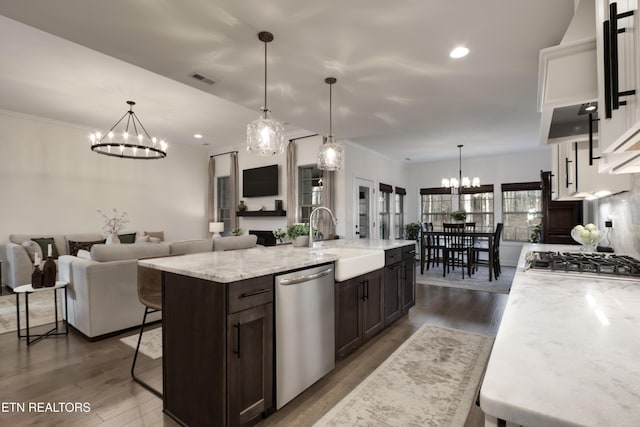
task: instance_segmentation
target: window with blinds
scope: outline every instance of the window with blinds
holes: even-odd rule
[[[502,184],[502,195],[503,217],[504,226],[503,233],[503,240],[520,241],[529,241],[534,229],[541,224],[542,216],[542,191],[540,182],[527,182],[525,183],[508,183]]]

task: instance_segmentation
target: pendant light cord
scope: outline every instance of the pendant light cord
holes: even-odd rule
[[[265,41],[264,44],[264,97],[264,112],[268,112],[267,101],[267,46],[268,42]]]
[[[332,126],[332,84],[329,84],[330,92],[330,135],[333,135]]]

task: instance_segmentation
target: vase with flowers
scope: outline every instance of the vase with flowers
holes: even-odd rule
[[[121,242],[118,237],[118,233],[122,230],[129,221],[127,217],[127,213],[123,212],[119,213],[114,207],[112,216],[109,216],[100,210],[98,208],[97,212],[102,216],[105,221],[104,225],[102,227],[106,239],[105,244],[117,244]]]

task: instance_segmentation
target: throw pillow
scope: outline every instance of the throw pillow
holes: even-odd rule
[[[46,257],[48,256],[48,245],[51,244],[52,248],[52,258],[57,259],[59,255],[58,249],[57,248],[53,237],[42,237],[40,238],[33,238],[31,239],[39,245],[42,251],[43,256]]]
[[[162,231],[152,232],[154,231],[146,231],[143,233],[153,238],[159,238],[161,242],[164,241],[164,232]]]
[[[38,254],[40,260],[42,260],[42,250],[38,244],[35,241],[29,240],[22,242],[22,245],[25,249],[30,258],[32,263],[34,263],[35,262],[36,254]]]
[[[85,259],[87,260],[91,260],[91,255],[89,251],[83,249],[79,249],[77,255],[75,255],[79,258]]]
[[[101,240],[93,241],[74,241],[70,240],[68,241],[69,249],[69,253],[74,256],[78,256],[79,249],[80,250],[90,251],[91,247],[95,244],[103,244],[106,242],[106,239]]]
[[[149,242],[152,243],[160,243],[161,241],[161,239],[156,237],[149,237]]]
[[[119,234],[118,237],[120,241],[120,243],[125,244],[131,244],[135,243],[136,237],[136,233],[131,233],[127,234]]]
[[[146,243],[150,242],[150,237],[147,235],[143,235],[145,236],[136,236],[135,243]]]

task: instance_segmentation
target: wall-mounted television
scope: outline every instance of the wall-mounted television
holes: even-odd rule
[[[271,196],[279,194],[279,185],[278,164],[268,166],[243,170],[243,197],[250,197]]]

